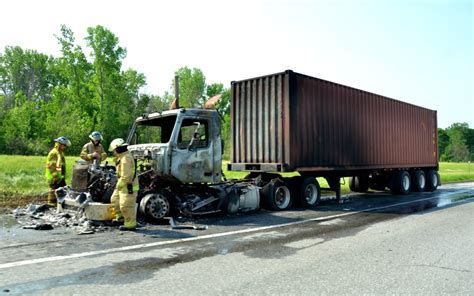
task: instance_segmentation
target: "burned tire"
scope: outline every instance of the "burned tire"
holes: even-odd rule
[[[350,178],[349,183],[349,187],[351,191],[356,192],[365,193],[368,191],[369,187],[368,177],[366,175],[363,175],[359,176],[354,176]]]
[[[440,184],[440,177],[437,171],[433,170],[428,170],[426,173],[426,186],[425,190],[428,191],[435,191]]]
[[[426,184],[426,180],[425,173],[421,170],[417,170],[411,173],[411,181],[412,185],[411,188],[413,192],[421,192],[425,191]]]
[[[300,183],[296,192],[295,198],[295,202],[299,205],[306,208],[315,206],[320,203],[321,196],[321,192],[319,184],[317,180],[313,177],[307,177],[302,180],[302,183]]]
[[[262,188],[262,201],[265,208],[271,210],[276,211],[280,211],[285,210],[291,208],[292,204],[291,192],[288,187],[284,182],[279,179],[273,179],[267,184]]]
[[[102,197],[102,203],[110,203],[111,201],[111,197],[115,189],[115,186],[109,186],[105,191]]]
[[[392,173],[391,177],[390,186],[390,190],[392,194],[401,195],[409,194],[411,186],[411,181],[410,174],[406,171],[402,170],[400,171],[396,171]]]
[[[140,213],[144,215],[146,219],[152,221],[156,221],[160,220],[169,215],[171,207],[167,197],[161,194],[157,193],[151,193],[146,195],[141,199],[139,207]]]

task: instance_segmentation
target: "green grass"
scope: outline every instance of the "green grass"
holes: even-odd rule
[[[474,180],[474,163],[453,163],[441,162],[440,165],[440,171],[439,171],[441,178],[442,183],[447,183],[463,181],[470,181]]]
[[[24,156],[0,155],[0,196],[11,195],[39,195],[48,192],[49,188],[45,180],[44,173],[44,165],[46,156]],[[461,181],[474,181],[474,164],[462,163],[440,163],[440,172],[442,183],[447,183]],[[67,169],[66,180],[67,184],[71,184],[72,168],[76,160],[81,159],[77,156],[66,156]],[[224,173],[228,179],[237,179],[242,178],[248,173],[244,172],[231,172],[227,171],[227,165],[228,161],[224,161],[223,164]],[[348,181],[347,178],[341,188],[343,192],[348,192]],[[323,178],[318,178],[321,187],[329,187]],[[282,175],[287,177],[297,175],[297,173],[286,173]],[[112,158],[109,158],[107,162],[112,163]]]

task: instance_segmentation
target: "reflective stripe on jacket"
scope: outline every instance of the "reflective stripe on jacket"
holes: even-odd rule
[[[59,151],[59,145],[61,144],[56,142],[54,148],[49,152],[46,160],[45,169],[45,175],[47,180],[50,181],[54,178],[61,179],[65,179],[66,168],[65,157],[63,152]]]

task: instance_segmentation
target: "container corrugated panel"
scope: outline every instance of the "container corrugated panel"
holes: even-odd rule
[[[289,71],[232,83],[232,108],[231,117],[232,141],[231,164],[278,164],[281,171],[315,171],[415,167],[437,167],[437,130],[436,111],[431,110],[331,82]],[[260,170],[265,170],[260,167],[255,167]]]

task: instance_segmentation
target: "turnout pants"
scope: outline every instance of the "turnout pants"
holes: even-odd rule
[[[136,228],[137,224],[136,219],[136,198],[135,194],[129,194],[127,188],[120,189],[116,188],[113,193],[111,197],[111,203],[113,204],[115,213],[116,215],[116,219],[120,221],[123,220],[125,228],[132,228],[130,229]]]
[[[57,204],[57,199],[55,194],[55,190],[61,187],[66,186],[66,183],[64,179],[60,179],[62,180],[57,180],[55,181],[53,180],[49,182],[50,192],[49,190],[48,197],[48,204],[52,206],[56,206]]]

